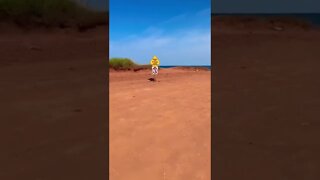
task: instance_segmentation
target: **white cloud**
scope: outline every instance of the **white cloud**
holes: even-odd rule
[[[206,27],[198,27],[196,26],[198,22],[194,21],[194,26],[189,26],[186,28],[172,29],[172,26],[179,22],[186,21],[191,18],[184,14],[172,18],[156,25],[148,28],[139,35],[132,36],[118,41],[110,41],[110,57],[127,57],[132,59],[141,64],[147,64],[154,55],[158,56],[162,65],[210,65],[211,57],[211,41],[210,20]],[[209,10],[205,9],[197,13],[197,15],[206,16],[205,13]]]
[[[197,16],[211,16],[211,8],[209,8],[201,10],[196,13]]]

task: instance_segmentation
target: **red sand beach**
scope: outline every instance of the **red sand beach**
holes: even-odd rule
[[[172,179],[179,180],[210,179],[210,106],[211,102],[210,85],[210,71],[197,71],[185,69],[180,69],[171,68],[167,69],[160,69],[156,82],[147,81],[151,76],[151,71],[127,72],[110,72],[110,79],[110,179],[117,180],[143,180],[150,179],[155,180]]]
[[[0,107],[1,149],[0,158],[1,162],[0,173],[0,179],[12,180],[21,179],[44,179],[48,180],[69,179],[87,180],[92,179],[107,179],[106,169],[108,164],[107,159],[107,134],[108,126],[107,122],[108,112],[107,62],[108,46],[107,27],[101,27],[96,29],[81,33],[71,30],[34,30],[27,32],[15,29],[0,33],[1,46],[0,51],[0,90],[1,96]]]
[[[281,23],[277,25],[256,23],[255,21],[236,21],[232,24],[227,22],[221,23],[213,19],[212,47],[213,83],[212,106],[213,106],[212,133],[213,142],[212,147],[212,157],[213,179],[226,180],[251,180],[255,179],[264,180],[282,180],[286,179],[295,180],[306,180],[319,179],[320,175],[320,157],[319,153],[320,144],[318,140],[320,133],[319,129],[320,79],[320,60],[320,31],[316,29],[310,29],[292,24]],[[273,28],[277,26],[282,27],[280,32]]]
[[[210,179],[210,132],[212,132],[212,178],[222,180],[284,180],[319,179],[320,156],[319,154],[320,144],[317,139],[320,135],[319,127],[320,81],[319,61],[320,55],[320,31],[304,27],[282,24],[272,25],[258,24],[245,25],[242,21],[236,23],[213,24],[212,44],[213,76],[211,83],[210,71],[194,71],[178,69],[160,69],[158,82],[148,82],[151,71],[125,72],[110,72],[110,108],[107,103],[108,94],[107,53],[108,47],[107,26],[80,33],[73,30],[36,30],[29,32],[18,30],[4,30],[0,32],[1,49],[0,73],[1,113],[1,162],[6,165],[0,168],[0,179],[75,179],[82,180],[107,178],[107,129],[108,107],[110,111],[110,176],[112,180],[174,179],[179,180]],[[212,106],[210,88],[212,82]]]

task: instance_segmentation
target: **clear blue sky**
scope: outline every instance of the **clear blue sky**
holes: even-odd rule
[[[110,57],[127,57],[132,59],[139,63],[144,64],[148,63],[154,55],[158,56],[162,65],[210,65],[210,56],[211,52],[210,45],[211,39],[210,28],[211,0],[119,0],[110,0],[109,10],[110,12]]]

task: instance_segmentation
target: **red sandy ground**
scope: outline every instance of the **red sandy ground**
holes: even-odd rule
[[[107,26],[81,33],[70,30],[34,30],[27,32],[15,29],[5,29],[0,35],[1,46],[0,51],[1,57],[0,66],[1,120],[0,124],[1,156],[0,179],[44,179],[48,180],[65,179],[76,179],[80,180],[97,179],[107,179],[107,132],[108,104],[107,53],[108,47]],[[150,71],[128,72],[111,72],[110,89],[110,175],[112,180],[131,179],[206,179],[210,179],[210,72],[181,70],[176,69],[166,70],[160,69],[159,82],[149,82]]]
[[[54,30],[50,32],[42,30],[34,30],[30,32],[21,32],[19,29],[0,33],[1,46],[0,51],[0,92],[1,96],[0,107],[1,111],[0,118],[0,139],[1,143],[0,164],[0,180],[34,179],[56,180],[69,179],[87,180],[92,179],[107,179],[107,132],[108,128],[107,121],[108,116],[107,111],[108,107],[107,100],[108,95],[107,80],[107,64],[108,46],[107,27],[102,27],[85,33],[78,33],[73,30],[65,31]]]
[[[213,23],[212,46],[213,74],[213,85],[212,104],[213,108],[212,131],[213,142],[212,147],[212,157],[213,179],[224,180],[311,180],[319,179],[320,175],[319,169],[320,165],[319,121],[320,103],[320,73],[319,69],[320,63],[320,31],[317,30],[285,27],[283,31],[275,31],[270,29],[252,26],[239,28],[231,25],[220,26]]]
[[[319,62],[320,32],[316,30],[305,30],[297,28],[286,28],[282,31],[251,27],[239,29],[231,26],[218,27],[214,25],[212,40],[213,73],[212,116],[212,157],[213,179],[226,180],[302,180],[312,180],[319,179],[320,156],[319,129],[320,79]],[[0,130],[1,152],[0,179],[75,179],[82,180],[107,178],[106,143],[108,98],[106,62],[108,40],[106,27],[84,33],[66,32],[40,32],[26,33],[9,31],[0,33],[1,48],[0,85],[1,99]],[[110,137],[110,174],[113,179],[133,179],[138,178],[153,179],[209,179],[209,162],[210,102],[210,76],[208,72],[191,72],[172,70],[161,70],[159,76],[160,82],[152,83],[146,80],[150,72],[118,72],[111,74],[110,91],[111,114]]]
[[[199,71],[175,69],[169,69],[161,69],[157,78],[157,82],[152,82],[148,81],[151,71],[127,72],[110,72],[110,79],[110,179],[113,180],[163,180],[167,179],[182,180],[195,180],[197,179],[210,180],[210,110],[211,99],[210,86],[211,82],[210,77],[210,71]]]

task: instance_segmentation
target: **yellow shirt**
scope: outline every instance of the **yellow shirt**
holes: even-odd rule
[[[152,66],[153,67],[157,66],[161,63],[157,60],[153,60],[153,58],[150,62],[150,63]]]

